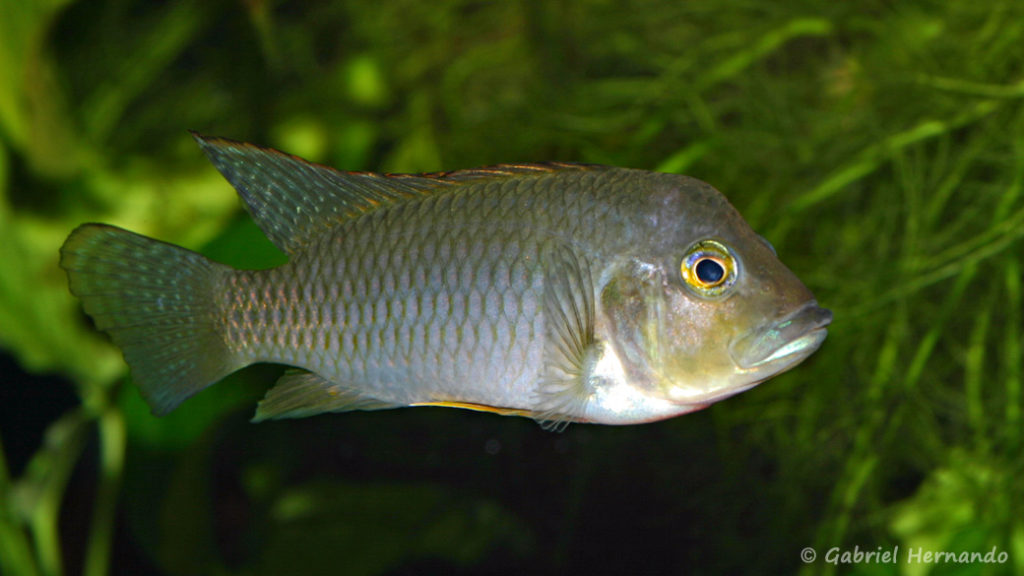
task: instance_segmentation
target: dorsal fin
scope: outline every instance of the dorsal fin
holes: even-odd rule
[[[479,180],[519,177],[564,171],[578,171],[604,168],[599,166],[567,163],[509,164],[464,170],[416,175],[345,172],[313,163],[279,151],[223,138],[208,137],[192,131],[193,136],[214,165],[238,192],[255,221],[272,242],[286,254],[291,255],[318,235],[341,222],[395,202],[428,195],[436,190]]]
[[[379,206],[422,195],[428,190],[447,184],[439,179],[413,176],[389,176],[370,173],[343,172],[271,149],[221,138],[207,137],[193,132],[194,137],[213,164],[236,189],[259,226],[272,242],[289,256],[314,238],[343,220],[371,211]]]
[[[607,166],[593,164],[561,162],[538,162],[536,163],[510,163],[444,172],[433,173],[418,175],[427,178],[434,178],[449,183],[461,183],[479,180],[531,176],[547,174],[558,172],[585,171],[591,171],[608,169]]]

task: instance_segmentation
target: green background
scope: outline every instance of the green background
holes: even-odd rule
[[[367,2],[0,0],[0,570],[5,574],[357,574],[729,573],[992,574],[1024,572],[1024,488],[1021,289],[1024,223],[1024,4],[1016,0],[963,2],[905,1],[672,2],[383,0]],[[437,408],[349,414],[253,425],[247,419],[281,368],[260,365],[229,378],[160,420],[152,417],[129,382],[119,354],[90,324],[68,293],[56,252],[71,228],[97,220],[184,245],[236,266],[268,267],[282,260],[244,213],[234,193],[202,156],[186,129],[272,146],[342,169],[406,172],[448,170],[502,162],[567,160],[687,173],[719,187],[836,316],[824,348],[797,369],[700,413],[633,428],[573,425],[563,434],[549,434],[528,420]],[[1004,564],[907,564],[906,550],[988,552],[994,548],[1009,555]],[[825,563],[827,549],[889,550],[896,545],[900,563]],[[800,561],[805,546],[818,551],[814,563]]]

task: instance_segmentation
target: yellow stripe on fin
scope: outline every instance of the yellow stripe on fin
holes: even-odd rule
[[[436,402],[423,402],[410,404],[410,406],[417,407],[423,407],[427,406],[436,407],[445,407],[466,409],[475,411],[493,413],[505,416],[523,416],[532,418],[536,415],[533,411],[519,409],[495,407],[487,405],[466,402],[448,401],[440,401]]]

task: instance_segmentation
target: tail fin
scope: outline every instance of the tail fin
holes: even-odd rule
[[[98,328],[107,332],[121,349],[135,381],[154,413],[160,415],[168,413],[186,399],[243,366],[225,344],[216,307],[215,291],[231,269],[188,250],[107,225],[87,224],[73,230],[61,249],[61,267],[67,271],[71,293],[78,297]]]

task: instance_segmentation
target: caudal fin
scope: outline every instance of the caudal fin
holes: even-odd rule
[[[78,297],[98,328],[107,332],[122,351],[136,383],[155,414],[165,415],[187,398],[245,365],[225,345],[216,308],[216,290],[231,269],[191,251],[107,225],[85,224],[73,231],[62,246],[60,265],[67,271],[71,293]]]

